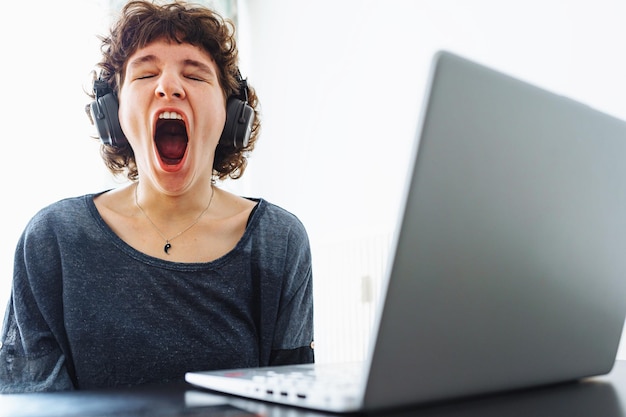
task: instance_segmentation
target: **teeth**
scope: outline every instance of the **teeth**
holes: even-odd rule
[[[176,112],[171,112],[165,111],[167,112],[164,112],[159,115],[159,119],[175,119],[182,120],[182,115],[181,115]]]

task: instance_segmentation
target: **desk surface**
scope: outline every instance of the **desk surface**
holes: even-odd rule
[[[120,390],[92,391],[7,395],[0,395],[0,416],[22,417],[125,416],[184,416],[188,417],[211,416],[244,416],[258,414],[265,416],[314,417],[322,414],[313,412],[211,394],[194,388],[186,383]],[[575,383],[502,394],[424,407],[384,414],[402,417],[414,416],[423,417],[474,417],[541,416],[561,417],[582,416],[626,417],[626,412],[620,404],[626,404],[626,361],[618,361],[610,374]]]

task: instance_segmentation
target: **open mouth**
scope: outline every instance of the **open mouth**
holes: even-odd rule
[[[168,165],[175,165],[181,162],[187,149],[188,138],[185,124],[181,115],[175,112],[165,112],[160,115],[155,127],[155,135],[154,140],[160,157],[163,162]]]

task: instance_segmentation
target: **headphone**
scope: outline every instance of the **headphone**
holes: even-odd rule
[[[105,145],[119,148],[127,146],[128,142],[121,128],[118,115],[119,105],[118,100],[108,83],[100,77],[93,82],[93,89],[96,99],[88,105],[92,121],[96,128],[101,141]],[[238,71],[237,76],[239,84],[239,94],[228,97],[226,108],[226,119],[224,128],[219,141],[219,145],[238,150],[245,148],[248,144],[251,134],[254,117],[254,111],[248,103],[248,87],[247,82]]]

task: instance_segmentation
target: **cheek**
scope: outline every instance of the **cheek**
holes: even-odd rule
[[[126,103],[125,97],[120,93],[118,97],[118,116],[121,127],[125,134],[128,135],[130,129],[128,117],[129,116],[125,110],[130,107],[128,103]]]
[[[202,136],[210,138],[212,143],[214,141],[216,145],[222,133],[226,120],[226,110],[224,106],[221,102],[217,101],[203,112],[203,115],[199,121],[203,131],[205,132]]]
[[[228,116],[227,107],[227,103],[225,100],[221,100],[217,106],[218,106],[219,110],[217,113],[218,119],[216,123],[220,132],[221,133],[226,123],[226,120]],[[236,115],[232,115],[230,116],[236,117]]]
[[[227,111],[225,107],[220,107],[220,111],[216,114],[216,120],[215,122],[217,130],[221,133],[222,132],[226,122],[227,117]]]
[[[130,141],[141,132],[138,131],[141,127],[139,114],[135,111],[131,111],[134,109],[141,108],[139,103],[134,101],[132,102],[124,96],[120,95],[118,115],[121,128],[124,133]],[[132,95],[127,94],[126,97],[132,97]]]

